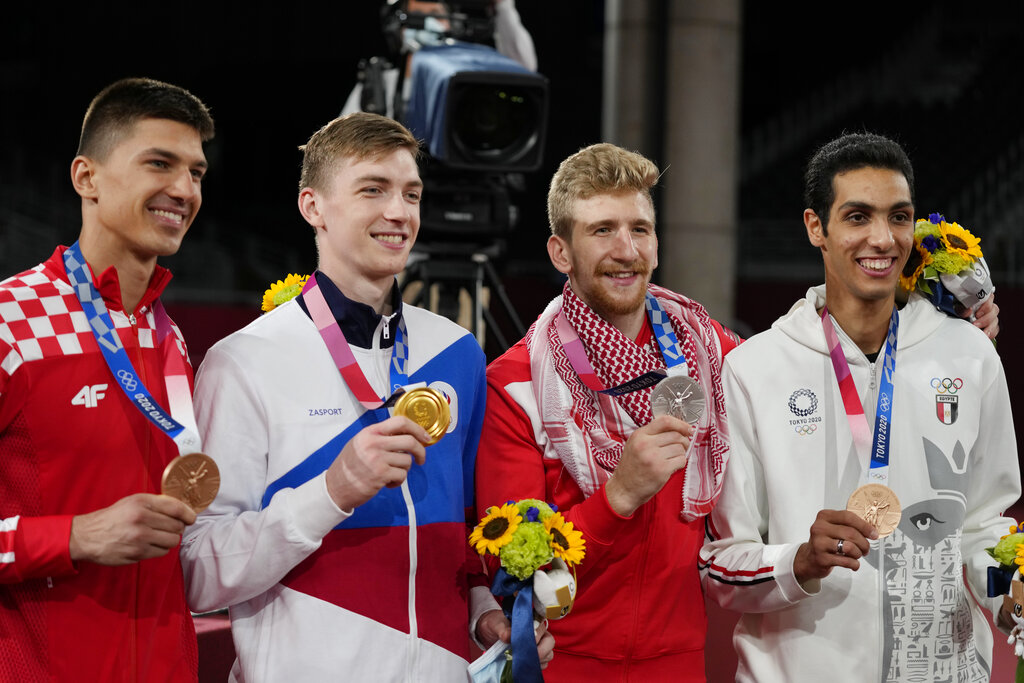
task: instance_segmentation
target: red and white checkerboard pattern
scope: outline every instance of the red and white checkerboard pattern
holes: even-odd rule
[[[41,265],[0,282],[0,397],[11,376],[22,364],[50,357],[80,354],[86,351],[97,352],[98,348],[85,315],[70,284],[58,278],[52,277],[45,264]],[[139,347],[154,348],[155,322],[151,307],[146,307],[136,322]],[[131,328],[131,323],[126,313],[110,309],[111,319],[117,329]],[[172,324],[176,336],[183,343],[180,331]]]
[[[9,564],[14,562],[14,536],[19,520],[19,515],[11,518],[0,520],[0,564]]]

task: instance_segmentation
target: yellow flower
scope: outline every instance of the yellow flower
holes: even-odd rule
[[[270,288],[265,291],[262,302],[262,312],[268,312],[288,301],[300,294],[309,276],[307,275],[289,274],[283,281],[279,280],[275,283],[271,284]]]
[[[554,556],[562,559],[570,566],[577,565],[585,556],[585,543],[581,532],[575,529],[572,522],[565,521],[561,513],[556,512],[543,522],[551,537],[550,545]]]
[[[915,240],[911,253],[899,277],[899,283],[902,288],[908,292],[913,291],[918,279],[926,267],[931,264],[933,259],[931,254],[920,242]]]
[[[1024,544],[1017,544],[1015,550],[1016,548],[1016,557],[1013,561],[1019,566],[1024,566]]]
[[[940,230],[949,252],[959,255],[969,263],[983,256],[980,246],[980,239],[955,222],[951,224],[944,221],[940,223]]]
[[[514,533],[522,521],[522,517],[516,505],[507,503],[499,507],[493,506],[487,509],[487,514],[474,529],[469,538],[470,543],[478,553],[482,555],[488,552],[494,555],[498,555],[500,549],[511,541]]]

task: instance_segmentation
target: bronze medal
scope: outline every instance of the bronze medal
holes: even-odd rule
[[[666,377],[658,382],[651,393],[651,406],[652,414],[657,417],[666,413],[683,420],[692,425],[697,425],[704,411],[706,402],[704,393],[699,384],[694,379],[684,375],[675,375]]]
[[[901,506],[896,494],[888,487],[881,484],[871,483],[862,486],[855,490],[848,500],[847,509],[874,526],[877,530],[880,538],[891,534],[899,524],[901,517]]]
[[[218,466],[210,456],[197,452],[175,458],[166,467],[162,476],[162,493],[180,500],[187,504],[198,514],[213,502],[219,489],[220,478]]]
[[[395,405],[393,414],[407,417],[421,426],[426,430],[431,439],[428,445],[432,445],[441,439],[446,432],[450,422],[450,407],[447,400],[440,391],[427,387],[418,387],[409,390],[402,394]]]

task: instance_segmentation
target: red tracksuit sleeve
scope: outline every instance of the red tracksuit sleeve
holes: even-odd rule
[[[0,521],[0,583],[16,583],[26,579],[75,573],[70,557],[69,543],[72,515],[67,515],[36,517],[12,517]]]
[[[602,557],[620,533],[632,525],[641,523],[639,513],[627,519],[614,512],[607,501],[603,487],[587,499],[559,461],[545,460],[534,435],[534,428],[526,413],[505,388],[511,379],[529,378],[529,363],[516,357],[521,354],[525,358],[525,349],[517,345],[505,356],[495,361],[488,370],[487,412],[484,419],[476,468],[476,497],[478,518],[483,516],[488,507],[512,500],[534,498],[556,504],[566,520],[582,533],[586,544],[586,556],[578,568],[578,574],[583,575],[592,567],[600,567]]]

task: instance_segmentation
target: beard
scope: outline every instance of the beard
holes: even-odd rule
[[[651,273],[651,268],[647,260],[636,260],[630,263],[617,266],[613,269],[598,265],[592,275],[594,283],[601,283],[608,272],[612,270],[618,271],[629,270],[634,272],[640,277],[642,285],[630,290],[619,291],[617,295],[613,294],[613,290],[600,286],[589,287],[587,292],[578,294],[596,313],[606,319],[614,317],[629,315],[643,308]]]

